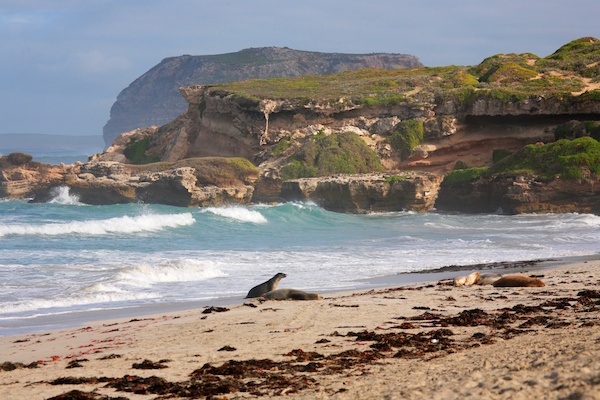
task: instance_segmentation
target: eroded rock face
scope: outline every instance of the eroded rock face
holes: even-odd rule
[[[299,200],[310,200],[324,208],[331,211],[353,213],[370,212],[409,211],[424,212],[433,209],[442,177],[436,174],[418,173],[413,172],[401,175],[387,174],[344,175],[324,178],[307,178],[283,182],[281,194],[283,198],[290,201]]]
[[[212,185],[199,185],[196,168],[186,167],[179,167],[157,172],[147,172],[142,169],[135,169],[129,165],[116,162],[95,162],[82,165],[56,166],[49,166],[36,170],[27,165],[1,171],[0,190],[0,197],[15,199],[29,198],[36,202],[47,202],[55,196],[55,187],[68,187],[71,194],[77,196],[82,203],[94,205],[119,204],[137,202],[163,204],[186,207],[209,206],[216,206],[232,204],[246,204],[251,201],[254,188],[251,182],[257,178],[249,179],[247,184],[240,183],[225,187],[219,187]]]
[[[455,211],[473,213],[492,213],[496,212],[507,214],[534,213],[565,213],[572,212],[600,214],[600,177],[577,180],[555,179],[549,182],[542,182],[531,176],[518,176],[516,177],[499,177],[480,179],[472,183],[453,187],[442,187],[435,205],[436,209],[443,211]]]

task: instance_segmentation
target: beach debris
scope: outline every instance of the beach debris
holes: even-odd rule
[[[427,311],[420,315],[409,317],[401,317],[404,321],[393,329],[411,329],[417,332],[381,332],[360,327],[361,331],[342,334],[336,331],[331,336],[343,338],[353,338],[353,348],[331,354],[324,354],[310,350],[295,349],[283,354],[288,358],[280,362],[269,359],[230,360],[218,365],[206,364],[191,373],[188,380],[173,382],[154,376],[149,378],[127,375],[117,378],[62,378],[48,383],[55,385],[62,384],[89,384],[95,382],[106,382],[106,386],[121,391],[143,395],[165,396],[165,398],[203,398],[241,392],[246,396],[279,396],[316,388],[319,384],[318,376],[337,374],[348,375],[365,373],[370,366],[386,358],[420,359],[427,360],[479,346],[495,343],[497,339],[507,340],[519,335],[525,335],[540,329],[557,329],[573,325],[577,320],[583,327],[598,323],[596,317],[587,318],[588,311],[597,311],[600,304],[600,290],[583,290],[575,297],[552,298],[530,305],[519,304],[494,310],[470,309],[451,315]],[[73,391],[55,399],[78,399]],[[482,327],[475,332],[465,335],[463,327]],[[360,346],[369,346],[369,350],[359,350]],[[94,392],[80,395],[94,396]],[[95,396],[86,399],[100,400]],[[569,314],[576,319],[568,319]],[[422,329],[425,323],[428,329]],[[328,343],[320,339],[319,343]]]
[[[139,363],[133,363],[132,366],[133,369],[159,369],[168,368],[168,366],[164,365],[165,362],[169,362],[171,360],[161,360],[158,362],[154,362],[150,360],[146,359]]]
[[[29,363],[31,364],[26,364],[18,362],[15,363],[11,362],[4,362],[0,364],[0,371],[12,371],[17,369],[26,368],[36,368],[40,367],[38,362]]]
[[[90,360],[86,359],[76,359],[69,361],[69,362],[66,368],[69,369],[75,368],[79,368],[83,367],[82,362],[86,362]]]
[[[230,311],[228,308],[224,307],[211,306],[209,307],[204,309],[202,312],[204,314],[216,313]]]

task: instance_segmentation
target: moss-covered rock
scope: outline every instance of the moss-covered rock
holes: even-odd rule
[[[295,154],[287,165],[282,168],[281,176],[283,180],[339,174],[349,174],[379,172],[384,170],[380,160],[376,153],[366,145],[364,141],[354,133],[346,133],[327,135],[321,133],[309,139],[301,151]]]
[[[401,158],[404,159],[408,158],[411,154],[413,149],[423,142],[424,132],[423,122],[414,119],[412,120],[406,120],[399,123],[395,128],[393,134],[389,137],[389,141],[393,149],[398,151]]]
[[[573,140],[562,139],[546,145],[528,145],[521,150],[501,160],[490,169],[490,173],[496,174],[527,171],[546,179],[551,179],[558,177],[569,179],[580,179],[590,174],[596,175],[600,174],[600,142],[590,137],[583,137]]]
[[[124,155],[134,164],[145,164],[157,162],[160,159],[154,155],[147,155],[146,152],[148,148],[149,143],[149,139],[148,137],[138,140],[131,138],[127,146],[124,151]]]

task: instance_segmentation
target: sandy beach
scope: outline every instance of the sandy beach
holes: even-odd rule
[[[383,399],[600,399],[600,259],[592,260],[555,265],[550,269],[522,271],[541,279],[547,286],[528,288],[499,288],[487,285],[456,287],[435,281],[324,295],[323,301],[265,301],[250,299],[231,306],[217,306],[163,314],[89,323],[84,326],[56,331],[0,337],[0,399],[167,399],[190,398]]]

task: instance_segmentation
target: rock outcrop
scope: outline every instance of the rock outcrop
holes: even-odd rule
[[[266,78],[329,74],[349,70],[365,68],[390,69],[422,66],[418,59],[412,55],[383,53],[362,54],[324,53],[293,50],[288,48],[267,47],[246,49],[239,52],[216,55],[197,56],[185,55],[165,59],[133,82],[117,96],[117,100],[111,108],[110,119],[102,130],[106,145],[110,145],[119,134],[135,129],[154,125],[159,126],[166,124],[185,111],[187,105],[178,93],[178,89],[183,86],[229,82],[258,78]]]
[[[418,173],[411,172],[404,175],[384,174],[345,175],[322,178],[305,178],[296,180],[284,181],[280,196],[289,201],[312,201],[329,211],[354,213],[371,212],[408,211],[423,212],[433,210],[442,176],[436,174]]]
[[[234,164],[217,160],[204,160],[197,166],[192,166],[189,159],[187,162],[168,165],[161,170],[142,168],[116,162],[95,162],[84,164],[50,166],[45,164],[33,163],[3,169],[0,175],[0,198],[28,198],[35,202],[48,202],[56,195],[55,187],[68,187],[71,195],[76,196],[82,203],[94,205],[117,204],[136,202],[152,203],[186,207],[200,207],[251,203],[254,188],[254,184],[258,178],[258,171],[252,169],[242,170]],[[206,174],[212,176],[215,169],[228,176],[227,180],[216,184],[203,175],[203,170],[212,169]],[[232,169],[231,176],[223,172],[228,169]],[[207,167],[206,163],[214,163]]]
[[[498,213],[509,214],[532,213],[567,213],[571,212],[600,214],[600,177],[577,180],[555,179],[549,182],[540,180],[532,176],[519,175],[512,177],[493,177],[480,179],[470,184],[441,188],[435,207],[441,211],[446,211],[472,213]]]

